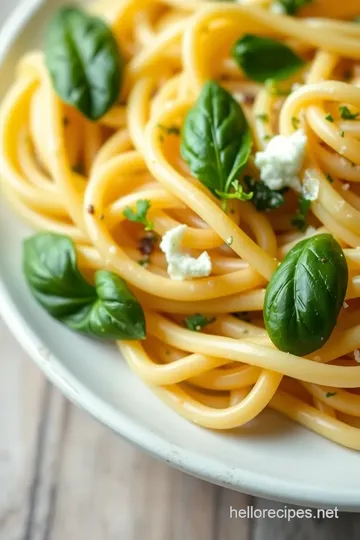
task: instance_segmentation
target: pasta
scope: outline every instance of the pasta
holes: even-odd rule
[[[237,3],[172,0],[108,0],[91,5],[90,12],[105,18],[126,61],[122,92],[115,104],[95,122],[85,118],[77,109],[63,102],[54,90],[42,51],[28,52],[17,65],[16,78],[0,108],[0,149],[3,192],[18,213],[34,228],[68,236],[75,242],[80,271],[91,279],[97,269],[107,268],[125,280],[145,310],[146,340],[117,340],[117,346],[132,370],[167,404],[190,421],[207,428],[225,430],[244,425],[268,406],[319,434],[349,448],[360,450],[360,370],[359,361],[360,335],[360,117],[360,26],[350,21],[359,15],[359,0],[308,2],[295,18],[271,9],[272,2],[259,0]],[[318,196],[312,200],[307,229],[300,231],[290,223],[297,210],[297,193],[287,193],[284,205],[267,212],[258,211],[251,200],[228,199],[226,212],[215,194],[192,174],[180,153],[180,131],[185,118],[208,80],[217,80],[242,106],[251,130],[254,152],[265,151],[269,140],[279,134],[289,137],[301,126],[308,138],[304,168],[311,170],[318,184]],[[263,321],[265,290],[279,263],[300,240],[329,232],[343,248],[350,276],[345,301],[330,339],[320,348],[303,357],[277,349],[270,340]],[[235,41],[246,33],[280,41],[304,58],[307,65],[279,84],[280,91],[248,78],[229,55]],[[167,272],[167,260],[155,240],[181,224],[187,225],[182,246],[194,257],[207,250],[212,263],[212,275],[194,279],[172,280]],[[145,233],[143,225],[126,218],[126,209],[134,208],[138,201],[149,201],[148,215],[155,233]],[[244,172],[256,176],[255,162],[251,156]]]

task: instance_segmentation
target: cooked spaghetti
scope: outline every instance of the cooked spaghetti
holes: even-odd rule
[[[43,52],[28,52],[18,64],[15,80],[0,108],[0,141],[2,188],[14,208],[32,227],[70,237],[75,244],[79,270],[91,281],[96,270],[105,268],[124,279],[146,313],[146,340],[117,340],[118,349],[133,371],[179,414],[199,425],[222,431],[244,425],[269,406],[330,440],[360,451],[360,166],[360,25],[352,21],[360,14],[359,1],[316,0],[307,3],[292,17],[280,2],[252,0],[237,3],[172,0],[110,0],[94,4],[88,11],[107,20],[124,62],[123,85],[115,103],[94,122],[57,94]],[[329,232],[342,247],[348,267],[348,284],[345,300],[330,338],[318,349],[303,357],[276,348],[265,329],[263,314],[266,287],[286,254],[301,240]],[[184,121],[209,80],[232,96],[245,115],[251,137],[251,153],[223,198],[194,172],[183,148]],[[300,130],[306,137],[305,157],[298,176],[303,187],[307,171],[311,171],[316,194],[311,194],[307,216],[299,207],[299,189],[266,186],[274,196],[266,210],[255,204],[256,183],[260,181],[259,156],[276,136],[290,137]],[[249,78],[230,52],[244,34],[276,41],[289,48],[304,64],[275,84]],[[200,263],[192,277],[171,275],[168,254],[163,247],[165,235],[183,224],[180,256],[188,266],[206,251],[211,269],[201,275]]]

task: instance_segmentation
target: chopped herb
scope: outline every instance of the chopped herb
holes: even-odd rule
[[[269,120],[269,116],[266,114],[258,114],[257,113],[256,118],[259,120],[265,123],[267,123]]]
[[[358,118],[360,114],[360,113],[352,113],[348,107],[346,106],[340,106],[339,109],[342,119],[347,120],[354,120]]]
[[[307,199],[302,195],[300,195],[298,203],[298,208],[297,212],[295,216],[291,221],[292,225],[296,227],[301,231],[305,231],[307,227],[307,216],[311,205],[311,201]]]
[[[296,130],[298,129],[300,124],[300,120],[297,117],[293,116],[291,120],[292,124],[292,127]]]
[[[153,229],[153,224],[147,220],[147,213],[151,206],[150,200],[139,199],[136,203],[136,211],[134,212],[130,207],[126,207],[123,212],[124,217],[130,221],[135,222],[141,223],[145,226],[145,230],[149,231]]]
[[[168,135],[174,135],[179,136],[180,134],[180,129],[178,126],[174,125],[166,126],[159,124],[156,126],[161,130]]]
[[[91,214],[89,215],[94,215],[95,213],[95,209],[93,204],[89,204],[87,207],[87,213]]]
[[[333,183],[334,181],[330,174],[328,172],[325,176],[326,178],[329,182],[329,183]]]
[[[275,191],[270,189],[267,185],[260,181],[256,181],[256,180],[249,176],[245,176],[244,181],[246,186],[253,194],[251,201],[258,211],[268,211],[278,207],[285,203],[285,199],[283,193],[287,190]]]
[[[231,236],[226,240],[226,244],[229,246],[231,246],[233,242],[233,236]]]
[[[344,131],[340,131],[340,137],[343,138],[344,138],[345,132]]]
[[[100,213],[99,220],[104,220],[105,217],[103,213],[101,215]]]
[[[298,11],[298,10],[307,5],[311,4],[314,0],[276,0],[275,5],[280,5],[283,9],[286,14],[291,15],[295,15]]]
[[[200,314],[196,314],[188,317],[183,321],[185,327],[190,330],[195,331],[200,331],[207,325],[212,323],[217,319],[214,317],[210,317],[210,318]]]
[[[334,119],[332,115],[331,114],[327,114],[325,117],[325,119],[331,123],[334,123]]]
[[[265,135],[263,138],[264,141],[269,141],[271,138],[271,136],[269,135]]]
[[[337,393],[338,392],[326,392],[326,396],[327,398],[335,396]]]

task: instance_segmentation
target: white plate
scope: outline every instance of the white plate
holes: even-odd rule
[[[30,232],[2,201],[0,205],[0,306],[4,318],[22,345],[47,376],[67,397],[125,438],[178,468],[211,482],[256,495],[311,506],[336,506],[345,510],[360,510],[360,454],[337,446],[273,413],[267,412],[248,426],[230,433],[219,433],[203,430],[182,419],[160,402],[127,367],[114,347],[100,344],[74,334],[50,318],[33,300],[27,291],[21,271],[21,252],[22,238]],[[54,8],[64,2],[60,0],[50,0],[40,8],[41,0],[25,0],[6,23],[0,37],[0,100],[13,78],[14,68],[20,55],[35,45],[39,45],[44,25]],[[0,16],[11,9],[12,0],[1,0]]]

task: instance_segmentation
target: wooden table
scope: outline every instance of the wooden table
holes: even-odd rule
[[[283,504],[254,498],[214,486],[181,473],[153,459],[125,442],[70,403],[44,379],[43,375],[22,350],[1,320],[0,322],[0,540],[286,540],[353,540],[360,537],[360,515],[340,514],[339,519],[295,519],[290,522],[280,519],[229,519],[230,507],[241,509],[250,506],[261,509],[283,509]]]

